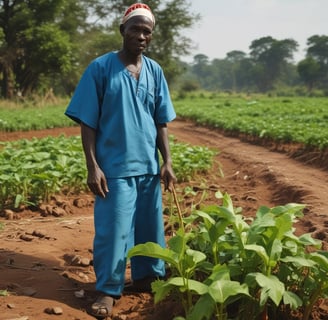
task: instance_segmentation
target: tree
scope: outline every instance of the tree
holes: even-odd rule
[[[34,89],[37,85],[39,77],[44,73],[62,72],[69,71],[71,65],[72,49],[70,39],[67,35],[60,27],[60,18],[59,14],[63,9],[65,2],[64,0],[51,1],[33,0],[28,1],[20,0],[3,0],[0,9],[0,25],[3,35],[0,50],[0,71],[3,76],[3,80],[1,81],[2,95],[8,98],[13,97],[15,89],[19,90],[25,93]]]
[[[147,2],[154,14],[156,19],[156,23],[154,31],[154,36],[149,48],[145,54],[154,59],[163,67],[166,78],[170,85],[176,77],[184,71],[180,62],[180,57],[189,53],[192,47],[192,40],[181,35],[183,30],[189,28],[200,19],[200,15],[190,12],[190,6],[186,0],[168,0],[164,1],[156,0],[149,0]],[[83,55],[84,62],[96,56],[92,52],[95,48],[102,49],[97,52],[115,50],[120,49],[121,39],[118,29],[125,9],[136,1],[134,0],[82,0],[85,2],[93,2],[92,10],[89,14],[94,17],[92,30],[85,33],[84,40],[87,40],[88,36],[98,28],[102,26],[102,32],[98,32],[98,41],[87,41],[90,43],[89,50],[89,56]],[[102,3],[106,4],[104,9]]]
[[[328,36],[322,35],[321,36],[317,35],[314,35],[307,39],[307,46],[308,44],[307,53],[307,64],[312,65],[311,70],[307,71],[311,73],[313,79],[314,75],[317,83],[321,83],[321,87],[326,86],[328,82]],[[319,68],[319,70],[315,71],[314,68]],[[302,65],[301,68],[302,70]],[[304,77],[304,72],[303,75]]]
[[[0,7],[0,79],[1,95],[10,98],[14,96],[14,91],[19,90],[26,94],[41,88],[43,82],[54,85],[65,86],[66,93],[70,93],[74,87],[82,71],[92,59],[108,51],[121,49],[121,37],[119,33],[119,26],[125,8],[135,2],[126,0],[3,0]],[[158,61],[163,67],[169,83],[180,73],[178,60],[180,56],[189,53],[191,46],[191,40],[182,36],[182,30],[191,27],[200,17],[191,13],[186,0],[167,1],[149,0],[148,3],[152,9],[157,20],[154,39],[147,54]]]
[[[208,75],[209,67],[209,59],[206,55],[202,54],[198,54],[194,56],[193,67],[192,66],[193,72],[198,76],[196,77],[204,78]]]
[[[168,0],[164,1],[156,0],[150,0],[146,2],[152,10],[156,19],[156,23],[154,31],[154,36],[149,48],[148,47],[147,55],[156,60],[163,68],[168,82],[171,83],[182,71],[179,61],[180,57],[189,53],[192,47],[192,41],[188,38],[182,35],[182,31],[189,28],[200,19],[200,15],[190,12],[190,4],[185,0]],[[112,2],[111,11],[120,21],[122,13],[127,7],[135,2],[134,0],[117,0]]]
[[[307,56],[311,57],[317,61],[322,65],[327,66],[328,64],[328,36],[324,35],[318,36],[320,35],[314,35],[307,39],[307,46],[308,44],[307,52]]]
[[[255,70],[256,80],[258,87],[261,91],[267,91],[273,88],[275,83],[283,73],[285,69],[287,64],[292,60],[294,51],[296,51],[298,45],[296,41],[292,39],[277,40],[269,36],[252,41],[250,48],[250,55],[256,65]]]
[[[212,71],[210,69],[209,60],[208,56],[207,56],[203,54],[198,54],[193,57],[193,62],[191,66],[191,70],[200,84],[202,88],[207,89],[212,89],[211,87],[210,80],[212,75]]]
[[[311,57],[307,57],[307,58],[299,62],[297,66],[297,70],[301,79],[305,84],[310,92],[311,92],[317,82],[320,81],[321,75],[321,71],[320,64],[315,60]]]
[[[246,54],[244,52],[236,50],[235,50],[227,53],[226,58],[227,62],[229,63],[231,67],[232,87],[232,91],[236,91],[237,89],[237,79],[238,75],[237,74],[240,67],[241,62],[246,58]]]

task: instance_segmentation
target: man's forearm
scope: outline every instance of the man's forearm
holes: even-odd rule
[[[90,169],[94,168],[98,166],[96,158],[96,130],[88,126],[83,123],[81,123],[81,133],[82,143],[86,161],[87,168]]]
[[[171,164],[172,162],[169,144],[169,140],[167,126],[166,124],[159,124],[161,125],[157,125],[157,146],[160,152],[163,159],[163,162],[167,164]]]

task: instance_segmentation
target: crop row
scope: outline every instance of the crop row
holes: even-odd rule
[[[41,139],[24,140],[19,140],[12,142],[2,142],[0,152],[0,211],[5,208],[17,208],[23,205],[31,205],[36,206],[41,202],[49,200],[51,196],[59,192],[70,193],[76,193],[86,190],[86,170],[84,157],[81,144],[81,138],[77,136],[70,137],[60,136],[58,137],[48,137]],[[175,143],[171,138],[171,144],[172,154],[175,158],[174,169],[179,181],[187,181],[198,172],[202,172],[211,168],[215,151],[203,147],[191,146],[185,144]]]
[[[197,210],[194,206],[190,214],[183,215],[179,210],[172,210],[169,217],[173,227],[179,225],[168,242],[166,249],[155,243],[149,242],[135,246],[128,253],[128,257],[143,256],[162,259],[167,263],[168,279],[154,281],[152,285],[155,304],[171,296],[178,305],[184,307],[184,314],[173,319],[184,320],[214,319],[218,320],[279,319],[294,319],[293,315],[302,313],[302,320],[310,320],[314,305],[328,294],[328,264],[327,251],[321,251],[322,244],[319,240],[312,238],[310,234],[296,235],[294,225],[303,214],[304,206],[299,204],[289,204],[272,208],[263,206],[259,208],[252,219],[242,215],[241,208],[235,208],[230,195],[217,192],[218,203]]]
[[[325,150],[328,145],[328,98],[271,98],[262,96],[241,98],[236,96],[208,95],[196,94],[182,99],[174,98],[174,103],[178,116],[189,118],[203,125],[208,125],[231,132],[243,133],[261,138],[268,138],[280,142],[295,142]],[[0,131],[11,131],[41,129],[57,127],[72,126],[73,122],[64,116],[65,105],[52,106],[46,107],[0,108]]]
[[[257,99],[227,98],[219,98],[190,97],[175,101],[175,107],[179,115],[193,120],[200,124],[213,126],[231,132],[238,132],[262,138],[268,138],[280,142],[295,142],[321,149],[328,148],[328,99],[322,98],[292,98],[288,99],[276,98],[269,98],[261,97]]]
[[[72,121],[64,115],[65,106],[61,105],[51,105],[43,107],[19,107],[15,108],[9,107],[8,108],[2,107],[0,109],[0,131],[8,132],[19,131],[39,130],[58,127],[65,127],[75,125]]]

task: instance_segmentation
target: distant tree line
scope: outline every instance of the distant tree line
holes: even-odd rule
[[[320,89],[328,96],[328,36],[324,35],[313,35],[307,39],[306,57],[297,63],[293,63],[293,56],[298,47],[298,43],[292,39],[277,40],[269,36],[252,41],[249,54],[242,51],[232,51],[227,53],[225,59],[213,59],[211,62],[206,55],[202,54],[195,55],[192,65],[185,64],[186,71],[179,85],[185,90],[193,90],[197,88],[209,90],[247,91],[268,92],[281,87],[305,86],[308,93],[315,89]]]
[[[93,58],[112,50],[119,50],[121,46],[121,36],[119,32],[119,25],[125,8],[135,2],[135,0],[2,0],[0,4],[0,98],[24,97],[35,93],[44,94],[51,89],[58,95],[71,95],[84,69]],[[183,36],[183,31],[191,27],[200,19],[199,15],[191,12],[188,0],[147,0],[156,17],[155,34],[147,55],[155,59],[162,65],[169,84],[179,85],[182,90],[204,89],[208,90],[253,91],[267,92],[281,85],[294,86],[304,84],[309,91],[319,88],[327,91],[328,77],[328,35],[315,35],[309,38],[306,58],[295,65],[292,59],[298,45],[293,39],[277,40],[269,36],[255,40],[251,43],[249,54],[239,51],[230,51],[224,59],[215,59],[210,62],[206,55],[200,54],[195,56],[192,64],[185,64],[180,58],[191,53],[193,43],[191,39]]]

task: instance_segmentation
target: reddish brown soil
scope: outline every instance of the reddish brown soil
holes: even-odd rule
[[[78,263],[78,257],[92,259],[93,222],[92,209],[92,195],[78,195],[77,207],[72,204],[73,200],[63,196],[53,199],[52,208],[64,202],[67,214],[59,218],[52,215],[44,217],[39,212],[25,211],[9,216],[10,220],[1,217],[4,228],[0,233],[0,290],[8,289],[9,294],[0,298],[1,319],[41,319],[45,320],[52,319],[75,320],[94,319],[85,312],[94,297],[94,273],[91,265],[83,266]],[[317,238],[322,239],[326,248],[328,225],[328,172],[299,162],[287,156],[285,152],[276,152],[267,147],[253,145],[234,138],[228,137],[212,130],[196,126],[191,123],[177,120],[169,126],[169,131],[179,141],[216,148],[220,151],[217,160],[221,165],[225,177],[219,177],[217,165],[206,175],[199,176],[193,181],[175,186],[181,199],[181,209],[188,212],[192,199],[182,199],[181,192],[186,185],[194,187],[198,190],[207,190],[208,195],[205,202],[215,204],[214,192],[218,190],[229,193],[232,197],[235,206],[241,206],[246,215],[254,215],[259,206],[264,205],[271,207],[292,202],[307,204],[305,215],[296,226],[298,234],[310,232]],[[140,320],[171,320],[175,313],[174,308],[163,303],[155,307],[150,294],[125,294],[115,306],[113,319]],[[0,141],[63,134],[79,134],[79,128],[70,128],[31,132],[0,133]],[[313,315],[313,319],[328,319],[326,307],[323,302]],[[59,306],[63,313],[59,315],[49,314],[44,311]],[[80,290],[84,290],[85,298],[76,298],[75,293]],[[296,146],[289,146],[290,150],[284,146],[284,151],[294,150]]]

